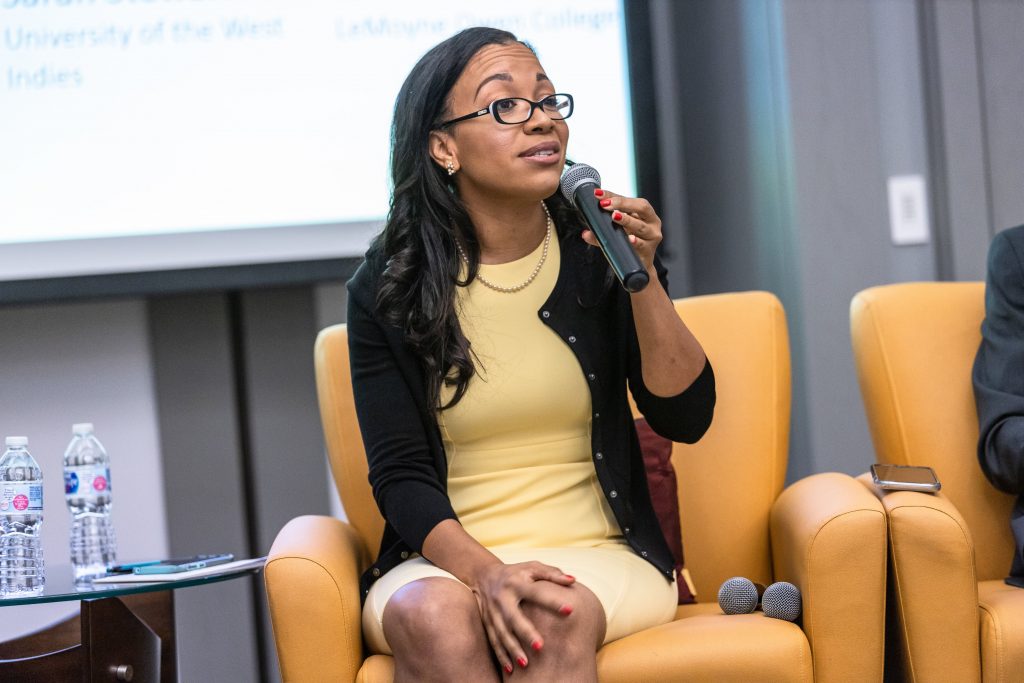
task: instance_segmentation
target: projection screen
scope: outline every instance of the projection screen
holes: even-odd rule
[[[358,257],[381,226],[388,204],[388,131],[397,90],[415,61],[431,46],[466,26],[487,25],[506,28],[532,44],[557,88],[575,95],[568,156],[599,168],[607,188],[632,195],[635,187],[623,9],[619,0],[521,0],[514,3],[383,1],[375,3],[247,0],[0,0],[0,281],[9,281]]]

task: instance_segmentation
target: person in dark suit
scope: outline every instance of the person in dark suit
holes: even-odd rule
[[[979,421],[978,457],[982,470],[990,482],[999,490],[1018,496],[1009,520],[1016,547],[1007,583],[1024,588],[1024,225],[999,232],[989,248],[985,299],[986,315],[982,328],[982,340],[973,369],[972,376]]]

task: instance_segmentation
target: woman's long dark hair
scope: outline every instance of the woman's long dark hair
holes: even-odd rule
[[[396,101],[391,134],[391,169],[393,189],[389,214],[384,230],[374,241],[387,263],[377,295],[377,309],[387,321],[404,329],[406,341],[421,360],[428,390],[428,405],[444,410],[461,400],[475,371],[472,354],[457,317],[455,287],[467,285],[477,274],[479,263],[479,246],[470,218],[444,170],[430,156],[429,135],[452,113],[448,112],[449,94],[471,58],[485,45],[521,42],[512,34],[502,30],[481,27],[466,29],[434,47],[421,58],[404,82]],[[573,210],[557,192],[546,201],[561,234],[575,221]],[[465,245],[469,262],[467,280],[460,280],[460,263],[455,240]],[[456,388],[450,403],[440,407],[441,382]]]

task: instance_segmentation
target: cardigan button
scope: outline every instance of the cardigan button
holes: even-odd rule
[[[598,460],[602,460],[603,458],[603,453],[601,452],[596,452],[595,455],[595,459]],[[613,497],[615,494],[615,492],[612,492]]]
[[[590,381],[592,381],[596,380],[596,375],[593,373],[588,373],[588,375],[587,376]]]
[[[618,495],[616,490],[612,490],[611,492],[610,490],[609,496],[612,498],[616,498],[617,496]]]
[[[400,554],[401,559],[406,560],[409,556],[409,552],[407,551],[402,551]]]
[[[648,557],[648,552],[646,551],[641,551],[641,556],[645,558]]]
[[[546,319],[550,318],[550,312],[546,310],[545,310],[543,311],[542,312],[542,317]]]
[[[381,571],[379,568],[375,567],[372,570],[371,574],[375,577],[379,577],[381,575]]]
[[[600,414],[599,412],[595,412],[593,417],[595,418],[593,419],[598,419],[600,418]]]
[[[568,338],[568,341],[571,343],[575,343],[576,341],[576,337],[572,335],[571,334]]]
[[[631,528],[627,526],[623,530],[624,534],[628,534],[627,535],[631,532]]]

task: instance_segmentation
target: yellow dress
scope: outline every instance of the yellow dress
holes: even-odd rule
[[[463,331],[471,345],[476,371],[461,402],[437,416],[448,461],[448,495],[465,531],[505,562],[541,561],[572,575],[597,596],[605,610],[607,623],[606,642],[672,619],[675,611],[676,588],[653,566],[635,554],[625,541],[600,487],[591,457],[590,392],[578,362],[566,344],[542,322],[538,312],[552,291],[559,272],[560,255],[557,238],[552,236],[547,259],[534,282],[516,293],[496,292],[476,279],[467,287],[458,289],[458,314]],[[430,576],[454,577],[416,555],[374,582],[364,608],[364,633],[372,651],[390,653],[379,622],[388,599],[406,583]],[[525,281],[541,258],[542,244],[533,253],[510,263],[480,266],[480,274],[494,284],[509,286]],[[448,402],[454,390],[444,387],[441,401]]]

